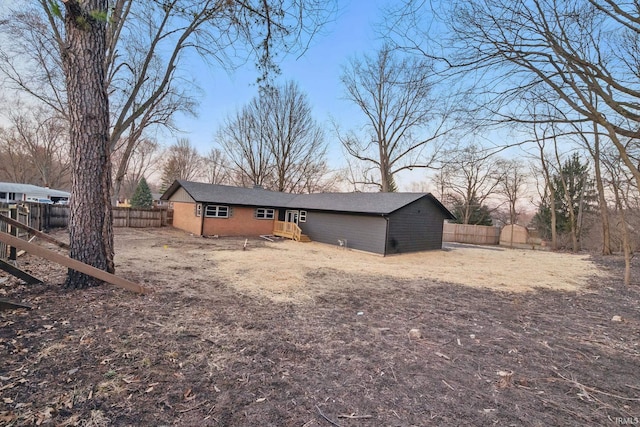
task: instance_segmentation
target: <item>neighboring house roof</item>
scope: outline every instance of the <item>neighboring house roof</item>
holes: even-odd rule
[[[40,197],[45,198],[50,196],[55,197],[69,197],[70,193],[65,191],[57,190],[38,186],[29,184],[15,183],[0,182],[0,192],[20,193],[35,197]]]
[[[444,214],[447,219],[455,218],[431,193],[325,193],[303,194],[294,194],[270,191],[258,188],[246,188],[193,182],[181,180],[176,180],[162,196],[161,200],[168,200],[175,191],[182,187],[198,203],[216,203],[234,205],[277,207],[313,210],[375,214],[389,214],[424,197],[430,199]]]

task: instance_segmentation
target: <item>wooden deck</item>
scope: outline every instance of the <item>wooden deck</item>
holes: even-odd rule
[[[274,226],[273,235],[290,239],[301,242],[309,242],[312,240],[306,235],[302,234],[302,231],[298,225],[292,222],[278,221],[274,221]]]

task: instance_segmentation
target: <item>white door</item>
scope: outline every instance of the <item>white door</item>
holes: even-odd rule
[[[285,215],[285,221],[287,222],[291,222],[297,224],[298,224],[298,221],[299,211],[295,210],[286,210]]]

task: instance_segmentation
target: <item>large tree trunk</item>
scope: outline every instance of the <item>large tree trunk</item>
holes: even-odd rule
[[[69,231],[70,235],[71,257],[80,261],[109,272],[114,272],[112,219],[110,205],[111,170],[109,146],[109,108],[105,82],[105,62],[106,18],[95,17],[97,11],[107,11],[108,0],[65,0],[65,11],[66,49],[62,53],[68,95],[72,173]],[[100,284],[98,280],[70,269],[65,286],[75,288],[81,288]]]

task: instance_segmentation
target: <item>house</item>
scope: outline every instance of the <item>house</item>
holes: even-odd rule
[[[437,249],[441,249],[443,224],[445,219],[454,219],[453,215],[430,193],[339,193],[293,194],[269,191],[259,188],[243,188],[177,180],[163,194],[162,199],[170,202],[173,207],[173,226],[200,236],[253,236],[274,234],[299,240],[310,239],[316,241],[375,253],[383,255]]]
[[[13,203],[25,201],[51,203],[52,202],[56,203],[66,201],[68,201],[70,194],[69,192],[42,187],[29,184],[14,183],[0,182],[0,203]]]

